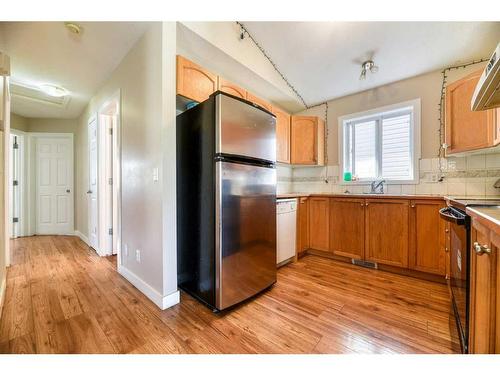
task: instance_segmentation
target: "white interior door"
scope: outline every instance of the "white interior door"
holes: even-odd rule
[[[74,229],[73,225],[74,219],[73,186],[73,141],[71,137],[67,136],[52,136],[48,135],[37,137],[36,143],[36,225],[38,234],[74,234]]]
[[[89,178],[88,203],[89,231],[89,245],[96,250],[98,250],[98,145],[97,122],[96,118],[94,118],[89,122],[88,129],[89,162]]]

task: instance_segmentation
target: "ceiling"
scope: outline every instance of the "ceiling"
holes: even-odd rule
[[[147,28],[148,23],[134,22],[77,22],[84,29],[80,35],[71,33],[66,29],[63,22],[0,22],[0,49],[11,57],[11,79],[35,85],[48,83],[62,86],[71,92],[70,100],[64,106],[46,104],[12,95],[11,107],[14,113],[27,117],[75,118],[80,115],[88,102]]]
[[[247,29],[273,60],[285,76],[303,97],[308,105],[312,105],[428,72],[437,70],[449,65],[480,58],[489,58],[500,39],[500,22],[243,22]],[[379,71],[375,74],[368,73],[365,80],[359,81],[362,61],[372,58],[379,67]]]

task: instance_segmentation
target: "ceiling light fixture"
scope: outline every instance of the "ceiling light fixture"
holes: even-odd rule
[[[41,90],[47,94],[48,95],[55,97],[63,97],[68,95],[69,94],[68,90],[67,90],[63,87],[51,84],[43,84],[39,86]]]
[[[362,80],[366,79],[366,75],[367,71],[371,71],[369,72],[374,73],[378,72],[379,69],[372,60],[366,60],[368,61],[363,62],[361,66],[361,73],[359,79]]]
[[[71,32],[78,35],[82,33],[82,27],[79,25],[75,23],[71,22],[65,22],[64,24],[67,29]]]

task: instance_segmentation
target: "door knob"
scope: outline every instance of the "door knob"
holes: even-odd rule
[[[490,255],[491,251],[492,250],[485,245],[481,245],[477,242],[474,242],[473,244],[474,250],[477,255],[481,255],[485,253]]]
[[[88,189],[87,194],[91,194],[92,192],[93,191],[89,190]]]
[[[70,193],[70,189],[66,189],[66,192],[69,193]]]

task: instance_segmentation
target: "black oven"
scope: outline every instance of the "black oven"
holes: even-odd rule
[[[469,316],[469,296],[470,238],[470,218],[463,210],[453,206],[448,206],[440,210],[441,217],[450,223],[449,227],[450,243],[450,273],[448,283],[450,290],[453,310],[455,318],[456,326],[460,340],[462,350],[463,354],[468,352]]]

